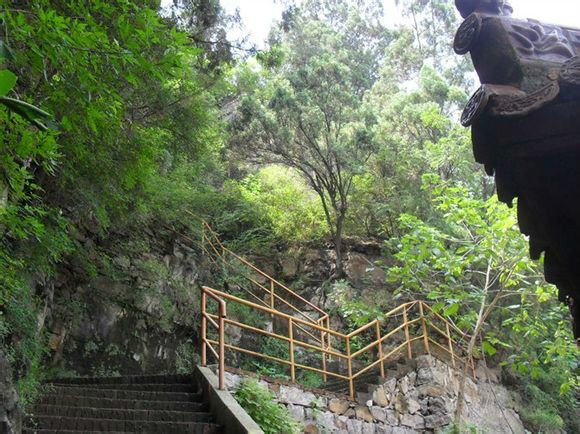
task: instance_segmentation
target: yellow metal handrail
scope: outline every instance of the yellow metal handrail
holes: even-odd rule
[[[460,362],[469,366],[475,378],[475,368],[473,358],[459,342],[467,337],[449,321],[438,314],[424,301],[415,301],[403,304],[385,314],[384,321],[375,320],[348,334],[343,333],[329,328],[326,321],[314,323],[215,289],[203,286],[201,292],[202,324],[201,335],[201,364],[206,366],[208,347],[219,363],[220,388],[225,383],[225,349],[227,349],[272,361],[290,367],[290,380],[296,383],[296,368],[320,373],[325,380],[330,376],[348,382],[350,398],[355,399],[354,381],[364,373],[378,366],[382,377],[385,377],[384,363],[406,349],[408,358],[413,359],[412,343],[422,341],[425,352],[440,357],[445,353],[450,359],[450,364],[455,367]],[[287,342],[289,349],[287,360],[231,344],[225,342],[225,324]],[[286,334],[277,333],[246,324],[226,317],[226,302],[241,304],[287,322],[288,329]],[[295,359],[295,349],[298,345],[321,354],[323,363],[321,368],[298,363]],[[346,361],[348,374],[343,374],[327,370],[326,357],[340,358]],[[353,340],[368,331],[375,334],[374,340],[359,350],[353,351]],[[293,332],[299,327],[314,330],[305,336],[311,336],[317,332],[324,336],[328,336],[328,340],[302,340]],[[390,319],[396,319],[402,316],[402,323],[383,335],[381,329],[384,323]],[[395,347],[384,353],[384,346],[388,339],[393,338],[399,331],[405,335],[404,341],[395,341]],[[344,342],[344,351],[330,348],[330,336]],[[207,331],[208,320],[218,330],[218,339],[209,339]],[[218,303],[218,315],[207,310],[207,296]],[[364,355],[368,358],[358,370],[354,372],[354,361]],[[445,340],[443,344],[433,337],[433,331]],[[374,361],[369,360],[375,347],[377,353]],[[420,334],[410,330],[414,325],[421,330]],[[434,324],[436,320],[442,323],[440,327]]]

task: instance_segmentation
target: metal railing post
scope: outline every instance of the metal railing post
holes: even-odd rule
[[[452,364],[454,368],[456,367],[455,358],[453,347],[450,330],[449,324],[450,323],[446,322],[446,330],[447,334],[449,351],[452,359]]]
[[[378,346],[378,355],[381,362],[380,363],[380,374],[382,378],[385,378],[384,362],[383,358],[383,354],[381,338],[380,327],[380,323],[377,319],[376,322],[376,330]]]
[[[226,311],[225,302],[222,301],[219,305],[219,390],[225,390],[225,325]]]
[[[419,304],[421,319],[423,331],[423,336],[424,344],[426,352],[430,355],[431,354],[429,345],[429,341],[427,327],[427,323],[425,318],[424,311],[423,302],[421,301],[420,300]]]
[[[327,333],[327,341],[328,339],[327,348],[330,351],[332,351],[332,345],[331,338],[332,338],[331,334]],[[329,330],[330,330],[330,318],[328,314],[326,316],[326,329]],[[330,360],[332,360],[332,356],[330,354],[329,359]]]
[[[291,373],[291,382],[294,383],[296,379],[295,374],[294,347],[293,326],[293,322],[291,316],[288,320],[288,326],[289,348],[290,365]]]
[[[206,367],[207,363],[207,345],[206,338],[207,340],[206,331],[207,326],[206,313],[206,294],[204,289],[202,288],[200,300],[201,305],[200,308],[202,316],[201,319],[201,365]]]
[[[270,280],[270,306],[274,311],[275,301],[275,297],[274,293],[275,289],[274,282],[273,280]]]
[[[409,307],[405,306],[403,312],[404,327],[405,333],[405,337],[407,345],[407,349],[408,357],[409,359],[413,359],[411,342],[410,339],[410,335],[408,323],[408,308]]]
[[[323,374],[323,382],[327,382],[328,378],[327,377],[327,371],[326,354],[324,350],[326,349],[326,337],[327,333],[322,330],[320,332],[320,340],[322,352],[322,369],[324,373]],[[319,323],[320,327],[324,327],[324,318],[322,318]]]
[[[346,344],[347,358],[349,385],[349,395],[351,399],[355,399],[354,383],[352,373],[352,360],[350,344],[350,339],[347,335],[346,338]]]

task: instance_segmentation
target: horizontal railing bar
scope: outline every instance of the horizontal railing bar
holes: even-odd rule
[[[449,349],[445,347],[431,338],[432,337],[428,337],[429,342],[435,345],[446,352],[447,353],[451,355],[453,354]]]
[[[414,301],[412,302],[408,302],[401,305],[396,308],[393,309],[385,314],[384,317],[385,319],[391,316],[398,311],[403,309],[403,308],[407,307],[411,308],[411,306],[418,302]],[[363,331],[373,326],[378,319],[376,319],[370,323],[362,326],[358,329],[346,335],[350,338]]]
[[[216,294],[215,295],[216,290],[213,289],[203,285],[202,290],[219,304],[223,310],[224,316],[226,313],[226,306],[225,302],[221,297]]]
[[[290,339],[289,337],[266,331],[234,320],[226,318],[224,319],[225,323],[268,336],[270,337],[279,339],[288,342],[292,341],[294,344],[317,351],[323,353],[345,359],[349,358],[344,354],[340,353],[320,347],[295,339]],[[211,314],[206,314],[213,318],[218,318],[217,315]]]
[[[448,335],[440,329],[436,325],[431,322],[428,322],[428,326],[432,328],[440,334],[441,336],[447,338],[445,339],[449,339]]]
[[[296,363],[295,362],[295,367],[302,369],[309,370],[311,371],[329,375],[348,381],[348,377],[346,376],[329,371],[327,371],[320,369]]]
[[[437,342],[430,337],[428,337],[429,341],[439,347],[445,351],[449,354],[453,355],[453,357],[465,363],[467,363],[467,358],[464,358],[457,355],[453,353],[447,348],[441,344]]]
[[[432,343],[444,350],[449,354],[451,354],[452,358],[453,360],[453,358],[461,362],[461,363],[469,365],[470,363],[468,359],[455,355],[452,353],[450,351],[440,344],[434,341],[430,338],[428,338],[430,341]]]
[[[277,299],[285,304],[301,315],[309,321],[314,323],[318,322],[316,320],[312,318],[284,299],[274,292],[273,296],[276,300]],[[271,290],[265,287],[255,280],[251,278],[246,276],[246,278],[263,290],[266,294],[271,294]]]
[[[421,317],[416,319],[412,320],[402,324],[392,330],[386,335],[382,336],[380,340],[376,340],[368,345],[364,348],[352,354],[351,357],[355,358],[356,357],[363,353],[367,350],[375,346],[380,342],[382,344],[387,339],[402,329],[406,326],[412,325],[420,321]]]
[[[402,324],[389,332],[385,335],[381,337],[381,343],[382,343],[396,333],[402,329],[406,326],[410,326],[420,321],[421,319],[422,318],[417,318],[415,319]]]
[[[371,369],[377,365],[382,361],[381,359],[377,359],[376,361],[365,367],[358,372],[352,375],[352,379],[354,380],[355,379],[360,375],[361,375]]]
[[[352,354],[351,353],[351,358],[356,358],[357,356],[366,352],[370,349],[377,346],[382,342],[378,340],[376,340],[372,342],[365,347],[359,350]]]
[[[375,325],[378,321],[378,319],[375,319],[369,323],[360,327],[354,331],[348,334],[347,336],[350,338],[362,332]]]
[[[270,356],[249,350],[229,344],[225,343],[227,344],[224,344],[226,348],[229,348],[236,351],[242,352],[258,357],[266,359],[287,365],[288,365],[292,364],[290,362],[276,357]],[[208,342],[215,343],[217,344],[217,341],[209,340],[208,338]]]
[[[413,324],[421,320],[419,318],[402,324],[392,330],[386,335],[382,336],[380,340],[376,340],[369,344],[365,347],[352,354],[351,357],[354,358],[367,351],[375,346],[380,343],[381,344],[387,339],[405,327]]]
[[[447,319],[443,317],[443,316],[436,312],[426,303],[422,301],[419,303],[421,303],[431,312],[440,319],[445,322],[449,324],[451,328],[452,328],[464,338],[471,338],[471,336],[467,334],[460,330],[457,326]]]
[[[300,325],[299,324],[295,324],[295,326],[309,336],[314,340],[322,345],[322,343],[321,339],[317,337],[310,332],[305,329]]]
[[[448,334],[442,330],[431,321],[429,321],[427,325],[433,328],[441,335],[447,339],[449,339],[454,343],[460,348],[462,348],[460,343],[458,342],[450,336],[446,335]],[[449,322],[445,321],[445,323],[451,325]]]
[[[340,338],[344,339],[347,337],[344,334],[303,320],[281,312],[276,310],[261,306],[251,302],[232,295],[219,290],[211,289],[213,291],[221,297],[266,312],[282,318],[288,319],[292,319],[292,321],[317,330],[326,332]]]
[[[307,348],[330,355],[344,359],[348,359],[348,356],[344,354],[335,352],[331,350],[325,349],[327,348],[318,347],[314,345],[306,343],[307,342],[299,341],[295,340],[294,343],[303,347]]]

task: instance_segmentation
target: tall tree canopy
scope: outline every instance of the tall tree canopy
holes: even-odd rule
[[[343,275],[342,244],[343,231],[355,176],[364,172],[366,164],[376,147],[372,129],[375,119],[364,103],[364,96],[377,79],[385,50],[391,38],[390,32],[380,24],[381,8],[379,3],[369,3],[365,9],[349,3],[309,1],[293,11],[285,28],[273,30],[271,37],[271,51],[261,57],[260,72],[260,85],[243,94],[237,110],[232,130],[236,144],[252,160],[261,164],[274,163],[285,165],[299,171],[320,198],[335,246],[337,276]]]

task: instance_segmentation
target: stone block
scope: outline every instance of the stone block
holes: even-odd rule
[[[429,415],[424,417],[425,428],[430,429],[435,429],[443,427],[447,425],[451,422],[451,418],[449,415],[440,413],[436,414]]]
[[[281,385],[279,395],[278,397],[280,402],[285,403],[296,404],[304,406],[311,406],[312,401],[316,400],[316,396],[310,392],[304,391],[295,387],[292,387]]]
[[[341,430],[346,430],[347,426],[348,417],[344,416],[335,416],[334,423],[337,428]]]
[[[359,420],[355,419],[348,419],[347,424],[347,430],[349,434],[362,434],[362,430],[363,422]]]
[[[387,396],[383,387],[378,387],[373,393],[372,399],[375,404],[382,407],[387,407],[389,404],[389,399]]]
[[[375,434],[393,434],[393,427],[385,425],[376,425],[375,430]]]
[[[400,416],[400,421],[401,425],[417,430],[422,429],[426,426],[425,425],[424,418],[420,415],[402,414]]]
[[[408,410],[410,414],[414,414],[418,412],[421,408],[421,406],[417,400],[410,398],[408,400]]]
[[[376,434],[375,428],[375,424],[371,423],[363,423],[362,432],[362,434]]]
[[[442,396],[446,394],[445,388],[442,387],[438,385],[430,384],[423,384],[417,388],[417,390],[419,397],[429,396],[432,397],[438,397]]]
[[[338,428],[335,423],[335,416],[333,413],[329,412],[323,412],[318,418],[319,422],[323,423],[325,429],[330,431],[334,430]]]
[[[304,429],[304,434],[318,434],[319,432],[318,426],[314,423],[308,423],[310,424],[305,424]]]
[[[372,415],[375,420],[382,422],[386,422],[387,418],[387,413],[386,409],[377,406],[373,406],[370,410]]]
[[[328,404],[328,408],[330,411],[339,415],[345,414],[350,407],[350,402],[346,400],[342,399],[335,398],[330,400]]]
[[[291,416],[295,419],[299,421],[303,421],[307,418],[305,418],[305,414],[304,407],[299,405],[291,404],[287,404],[287,408]]]
[[[388,380],[383,384],[383,389],[384,389],[386,393],[392,394],[395,392],[397,384],[397,382],[396,378],[392,378]]]
[[[357,406],[355,409],[355,414],[357,419],[359,419],[363,420],[367,422],[372,422],[374,419],[368,407],[364,406]]]
[[[406,395],[409,391],[409,381],[408,377],[403,377],[399,382],[399,388],[401,392],[402,393]]]

